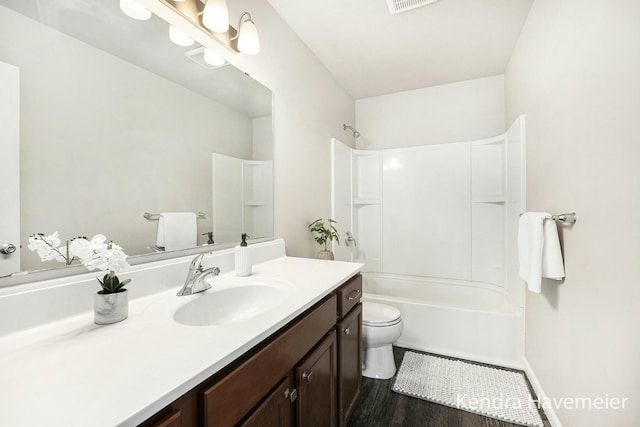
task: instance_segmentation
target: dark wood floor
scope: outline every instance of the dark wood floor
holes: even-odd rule
[[[411,427],[416,426],[445,427],[516,427],[517,425],[426,401],[402,395],[391,391],[395,377],[388,380],[376,380],[363,377],[361,398],[349,423],[349,427],[387,427],[394,426]],[[397,366],[399,367],[406,349],[394,347],[394,356]],[[546,427],[550,426],[542,410],[540,414]]]

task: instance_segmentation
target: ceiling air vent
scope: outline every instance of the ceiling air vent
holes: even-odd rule
[[[419,7],[428,5],[434,3],[439,0],[387,0],[388,7],[391,14],[396,14],[414,9]]]

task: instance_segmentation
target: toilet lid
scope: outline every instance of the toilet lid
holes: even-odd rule
[[[368,302],[363,302],[363,324],[371,326],[386,326],[395,324],[400,321],[400,311],[394,307],[383,304]]]

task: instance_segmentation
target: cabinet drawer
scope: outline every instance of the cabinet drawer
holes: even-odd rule
[[[338,297],[338,317],[341,318],[347,314],[355,305],[359,303],[362,296],[362,278],[361,274],[358,274],[352,278],[340,288],[337,293]]]
[[[288,373],[323,337],[335,324],[336,296],[332,295],[329,299],[277,336],[260,350],[212,386],[201,391],[201,396],[205,426],[235,426],[282,378],[286,377]]]
[[[164,417],[154,423],[151,427],[182,427],[182,410],[173,410]]]
[[[172,403],[141,424],[140,427],[190,427],[198,425],[198,405],[197,394],[194,392],[189,392]]]

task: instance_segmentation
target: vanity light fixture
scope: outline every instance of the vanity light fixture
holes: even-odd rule
[[[185,47],[190,46],[194,44],[194,40],[188,35],[181,30],[170,24],[169,29],[169,37],[172,42],[179,46]]]
[[[255,24],[252,20],[249,12],[243,12],[240,16],[238,27],[238,32],[235,38],[230,39],[232,40],[237,39],[238,50],[242,53],[248,55],[256,55],[260,50],[260,43],[258,33]]]
[[[226,0],[157,0],[172,9],[192,24],[232,52],[254,55],[260,52],[260,43],[257,28],[249,12],[243,12],[240,16],[238,30],[229,24],[229,14]]]
[[[254,55],[259,53],[260,47],[258,32],[249,12],[245,12],[240,15],[237,34],[229,40],[233,41],[237,39],[237,47],[240,52],[249,55]],[[229,17],[228,8],[226,0],[206,0],[205,6],[202,12],[202,22],[204,26],[213,31],[219,33],[226,33],[229,29]]]
[[[141,4],[136,0],[120,0],[120,7],[123,12],[128,16],[134,19],[141,20],[147,20],[151,17],[151,13],[146,7]]]
[[[215,52],[203,46],[188,51],[184,53],[185,57],[196,63],[206,69],[211,70],[222,67],[227,64],[225,59]]]
[[[202,24],[214,32],[223,33],[229,31],[229,17],[228,8],[226,0],[207,0],[202,13]]]
[[[215,52],[207,48],[204,48],[203,58],[206,63],[210,65],[215,67],[219,67],[225,64],[226,60],[221,56]]]

